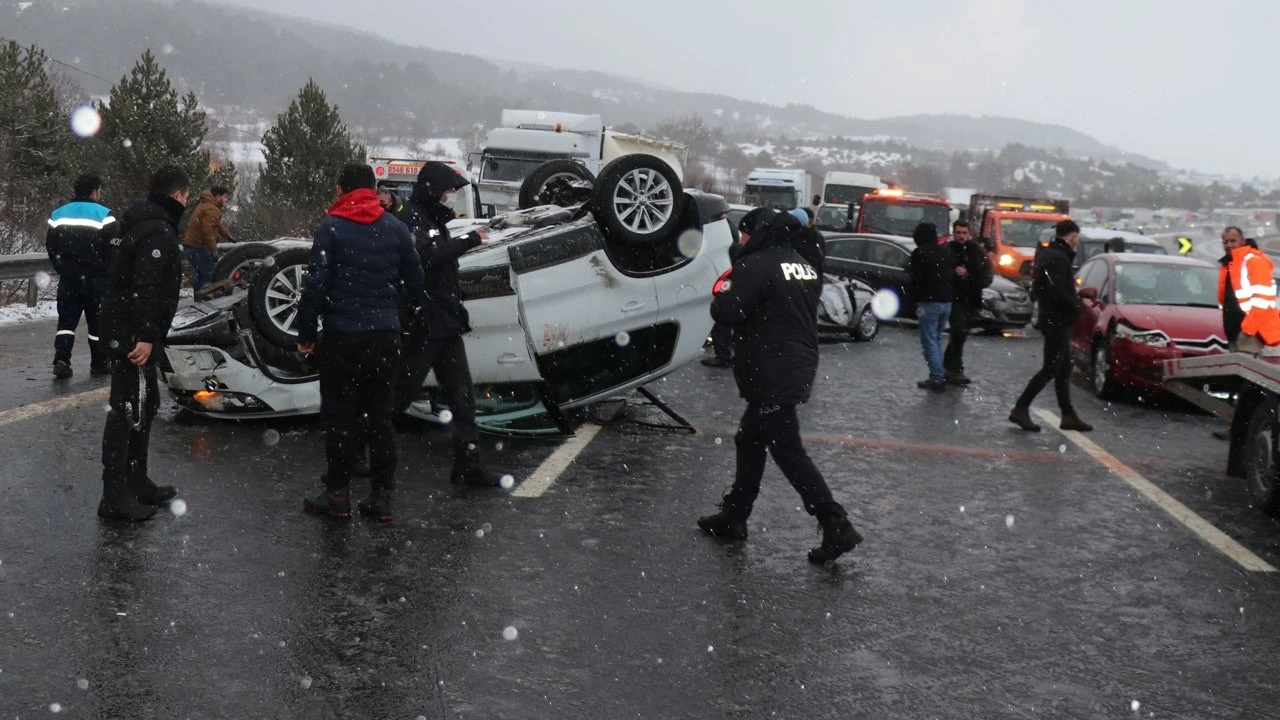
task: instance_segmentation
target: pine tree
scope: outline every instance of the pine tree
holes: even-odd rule
[[[178,165],[188,171],[196,194],[211,181],[210,153],[202,147],[207,130],[207,114],[200,110],[194,92],[180,96],[151,51],[147,49],[130,73],[111,88],[108,102],[98,107],[103,125],[97,136],[97,145],[111,195],[118,198],[136,199],[145,196],[149,176],[157,167],[168,164]]]
[[[67,153],[72,138],[68,129],[66,109],[60,105],[54,85],[46,69],[47,59],[44,52],[35,46],[23,48],[15,42],[0,44],[0,247],[0,253],[35,249],[18,246],[17,239],[32,237],[35,219],[41,219],[55,199],[66,195]]]
[[[264,134],[265,162],[255,192],[255,201],[271,206],[291,208],[299,217],[317,220],[332,201],[335,182],[342,167],[348,163],[366,161],[365,147],[354,141],[342,121],[337,107],[329,103],[325,93],[313,80],[309,80],[286,111],[278,116],[277,123]]]

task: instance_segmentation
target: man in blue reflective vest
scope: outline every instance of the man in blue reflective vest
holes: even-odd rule
[[[60,379],[72,377],[71,359],[77,327],[82,314],[86,320],[91,357],[91,376],[110,374],[98,337],[98,319],[101,300],[106,287],[107,274],[114,248],[113,242],[119,235],[118,224],[108,208],[101,204],[101,180],[94,175],[82,175],[76,179],[72,201],[56,209],[49,218],[46,245],[50,260],[59,277],[57,296],[58,324],[55,339],[54,376]]]

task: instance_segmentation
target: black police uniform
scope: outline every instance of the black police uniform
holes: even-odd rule
[[[55,363],[63,376],[68,376],[77,327],[82,314],[86,320],[91,358],[91,369],[94,374],[102,374],[108,371],[107,360],[100,345],[99,312],[113,250],[112,241],[119,237],[119,225],[109,209],[88,197],[78,197],[54,211],[49,218],[46,244],[48,255],[59,280],[57,296],[58,324],[55,339]]]

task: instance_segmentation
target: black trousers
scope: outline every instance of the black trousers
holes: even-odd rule
[[[111,382],[108,413],[103,436],[103,450],[104,482],[108,484],[142,480],[147,477],[149,441],[153,420],[160,404],[155,355],[163,349],[158,345],[153,348],[153,361],[141,369],[123,358],[111,360]]]
[[[715,357],[726,360],[731,360],[733,357],[733,345],[734,337],[733,326],[721,323],[714,323],[711,333],[712,344]]]
[[[450,425],[456,452],[478,444],[474,390],[463,338],[459,336],[444,338],[430,338],[424,328],[415,328],[406,334],[406,345],[396,392],[396,410],[401,413],[420,397],[426,376],[433,370],[451,415]]]
[[[321,416],[326,432],[326,453],[328,468],[324,482],[330,491],[348,490],[354,470],[362,462],[365,446],[369,448],[371,477],[374,489],[386,492],[394,491],[397,454],[393,421],[394,407],[394,384],[400,361],[400,333],[393,331],[324,335],[317,349],[321,398]]]
[[[950,317],[950,323],[949,340],[944,352],[944,368],[949,375],[962,375],[964,371],[963,351],[972,323],[972,317],[976,311],[959,302],[953,302]]]
[[[96,367],[106,367],[107,361],[99,343],[98,328],[99,311],[104,288],[101,283],[80,280],[67,277],[60,280],[57,293],[58,324],[55,339],[55,361],[70,362],[80,319],[83,314],[86,321],[91,358],[91,366]]]
[[[1044,335],[1044,347],[1042,368],[1029,382],[1016,404],[1017,408],[1029,408],[1036,396],[1052,381],[1054,385],[1059,407],[1063,413],[1074,413],[1069,391],[1072,368],[1069,341],[1070,326],[1044,323],[1041,328]]]
[[[846,515],[844,508],[834,500],[824,479],[803,448],[795,405],[767,406],[751,402],[745,411],[735,438],[736,448],[736,473],[734,485],[724,499],[722,511],[746,518],[750,514],[760,489],[767,454],[772,454],[775,462],[803,500],[806,511],[821,521]]]

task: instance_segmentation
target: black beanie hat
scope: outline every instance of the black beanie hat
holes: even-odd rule
[[[920,222],[914,229],[912,236],[917,246],[937,245],[939,240],[937,229],[932,223]]]
[[[741,220],[739,224],[739,231],[750,235],[762,230],[773,221],[779,213],[775,210],[771,208],[757,208],[748,212]]]

